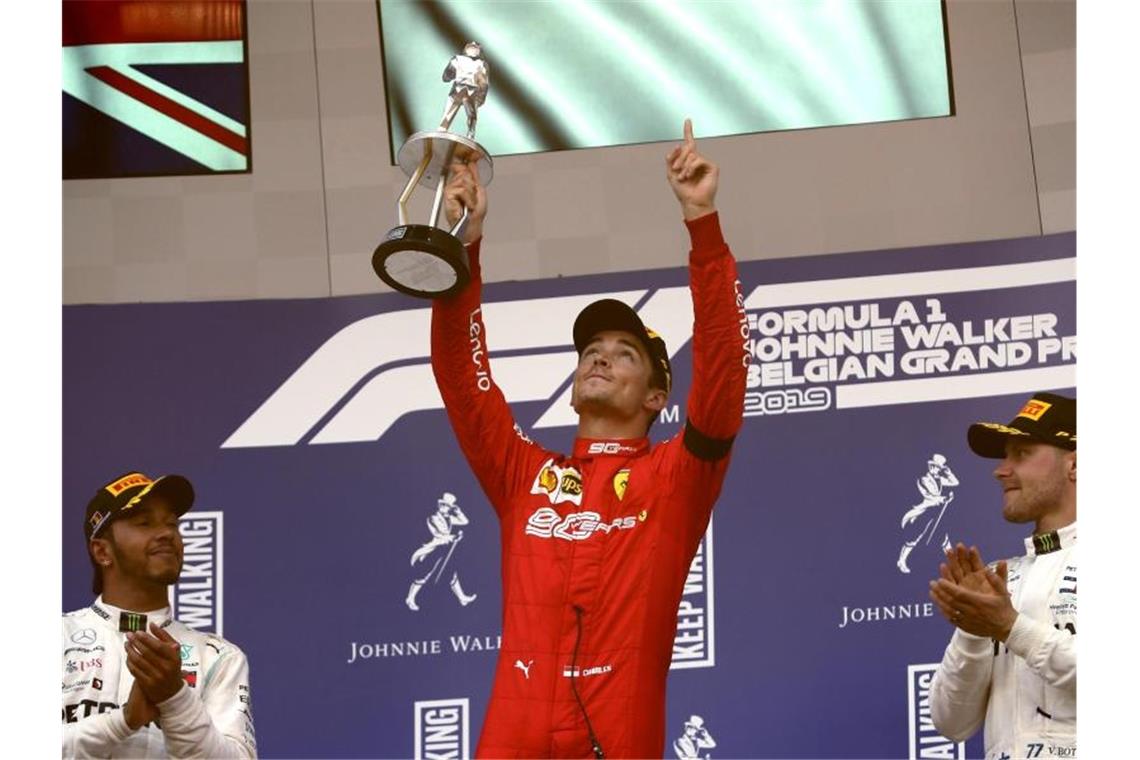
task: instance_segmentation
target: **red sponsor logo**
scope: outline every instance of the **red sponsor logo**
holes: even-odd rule
[[[151,479],[140,473],[132,473],[107,486],[106,489],[111,494],[116,496],[126,489],[134,486],[151,484]]]

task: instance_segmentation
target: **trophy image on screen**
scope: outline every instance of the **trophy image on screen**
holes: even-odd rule
[[[484,103],[489,86],[488,69],[479,44],[473,41],[466,44],[462,53],[452,57],[443,73],[443,82],[453,82],[443,118],[437,130],[416,132],[406,140],[398,152],[398,163],[409,179],[398,200],[398,225],[390,230],[373,254],[372,265],[380,279],[394,289],[410,295],[429,299],[451,295],[464,287],[470,280],[468,256],[461,239],[468,217],[467,208],[451,229],[440,226],[444,192],[453,164],[476,160],[480,183],[487,186],[492,179],[493,163],[486,150],[474,140],[478,108]],[[407,203],[418,184],[434,190],[434,198],[427,224],[409,224]],[[449,131],[450,125],[461,107],[465,107],[467,130],[466,136]]]

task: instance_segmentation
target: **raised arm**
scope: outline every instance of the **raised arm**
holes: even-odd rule
[[[460,448],[494,507],[499,511],[507,495],[522,484],[508,482],[506,478],[530,473],[529,461],[539,462],[543,451],[526,439],[515,423],[509,407],[491,372],[486,332],[481,311],[481,270],[479,260],[483,223],[487,210],[485,189],[479,184],[476,164],[456,166],[445,191],[445,209],[450,225],[461,216],[463,207],[469,209],[469,218],[464,234],[471,270],[471,282],[452,298],[434,300],[432,308],[431,355],[433,373]]]
[[[692,242],[689,260],[690,278],[694,310],[692,383],[687,404],[687,418],[684,436],[685,447],[698,458],[713,461],[726,457],[742,422],[746,374],[749,361],[747,343],[749,332],[735,262],[721,232],[715,202],[720,168],[698,152],[690,120],[685,120],[684,141],[666,157],[667,178],[679,202]]]

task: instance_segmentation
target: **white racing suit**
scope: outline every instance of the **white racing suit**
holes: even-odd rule
[[[1026,538],[1027,555],[1008,560],[1008,585],[1018,617],[1005,644],[955,630],[931,686],[932,721],[941,734],[956,741],[965,741],[985,721],[985,756],[987,760],[1030,758],[1076,758],[1076,659],[1077,599],[1076,522],[1049,535]]]
[[[121,713],[135,680],[126,666],[125,635],[120,629],[122,616],[134,614],[109,605],[99,597],[90,607],[64,614],[62,643],[63,677],[62,683],[63,757],[138,758],[192,757],[207,758],[256,758],[257,752],[251,713],[247,658],[239,648],[220,637],[194,630],[171,618],[169,608],[142,614],[148,623],[156,622],[181,644],[182,674],[185,683],[176,694],[158,705],[160,728],[152,723],[132,731]]]

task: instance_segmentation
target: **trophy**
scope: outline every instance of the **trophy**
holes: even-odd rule
[[[464,287],[470,280],[469,260],[461,238],[470,213],[465,208],[460,219],[449,229],[440,226],[445,188],[454,163],[467,163],[476,159],[480,181],[485,187],[492,179],[493,163],[486,150],[474,140],[478,109],[484,102],[489,85],[488,70],[479,44],[472,41],[465,45],[463,53],[452,57],[443,73],[443,82],[453,82],[443,118],[437,130],[416,132],[400,148],[397,161],[409,178],[398,200],[398,225],[390,230],[373,254],[372,265],[379,278],[394,289],[413,296],[432,299],[451,295]],[[407,203],[418,184],[435,190],[428,224],[409,224]],[[467,123],[466,137],[448,130],[461,105],[465,108]]]

